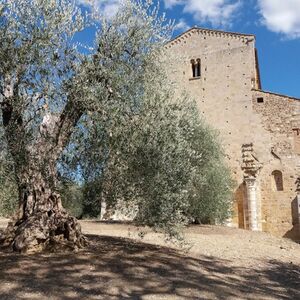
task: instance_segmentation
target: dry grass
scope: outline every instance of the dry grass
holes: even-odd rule
[[[106,224],[88,221],[82,223],[84,232],[89,234],[90,246],[82,252],[68,254],[41,254],[28,256],[0,251],[0,299],[156,299],[300,299],[300,245],[284,239],[276,238],[264,233],[255,233],[242,230],[210,226],[203,226],[192,227],[186,230],[186,237],[191,247],[188,253],[165,244],[162,236],[156,233],[148,232],[142,241],[138,237],[138,229],[128,224]],[[6,225],[4,220],[0,225]]]

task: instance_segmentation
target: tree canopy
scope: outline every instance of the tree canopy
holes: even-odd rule
[[[221,149],[212,130],[207,127],[200,118],[194,101],[183,95],[175,96],[165,74],[163,46],[170,39],[172,27],[151,1],[124,1],[116,15],[110,19],[82,10],[72,0],[1,0],[0,5],[0,124],[4,134],[2,138],[5,150],[10,158],[18,191],[19,208],[1,241],[19,251],[35,251],[55,245],[61,245],[74,249],[84,246],[86,242],[77,220],[62,207],[59,179],[64,172],[73,169],[75,176],[82,176],[88,183],[101,181],[100,195],[112,204],[119,198],[137,203],[139,210],[137,219],[141,223],[165,230],[171,235],[176,235],[178,227],[191,218],[202,220],[209,218],[222,221],[228,216],[224,209],[212,209],[213,204],[204,209],[204,200],[211,184],[215,187],[208,198],[227,209],[230,203],[228,190],[230,185]],[[83,51],[75,41],[77,33],[89,27],[95,30],[95,41]],[[81,161],[76,161],[73,157],[80,157]],[[220,189],[226,197],[220,196]]]

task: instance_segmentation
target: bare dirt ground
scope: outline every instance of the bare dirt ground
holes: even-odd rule
[[[217,226],[193,226],[186,229],[185,233],[190,249],[186,252],[174,245],[166,244],[162,235],[146,230],[147,234],[141,239],[137,228],[129,224],[106,224],[94,221],[82,221],[83,231],[89,236],[90,246],[86,249],[77,253],[61,254],[63,253],[24,255],[0,251],[0,299],[56,299],[191,299],[300,299],[300,245],[285,239],[277,238],[265,233],[258,233]],[[0,220],[0,228],[6,225],[7,220]]]

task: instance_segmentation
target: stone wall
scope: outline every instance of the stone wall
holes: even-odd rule
[[[298,226],[295,222],[296,208],[294,204],[297,194],[297,179],[300,174],[300,156],[297,149],[299,137],[295,129],[300,128],[300,100],[277,94],[261,91],[253,91],[253,106],[255,113],[259,115],[262,121],[262,126],[270,133],[271,143],[265,145],[265,152],[269,151],[271,154],[270,160],[265,162],[260,175],[260,180],[262,203],[262,222],[263,230],[271,232],[277,235],[296,238],[300,238],[300,234]],[[276,185],[276,177],[280,179],[278,174],[281,174],[282,183]]]

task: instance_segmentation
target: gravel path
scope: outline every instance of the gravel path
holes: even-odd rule
[[[142,240],[139,229],[129,224],[110,224],[93,221],[81,221],[83,230],[88,235],[91,243],[88,248],[77,253],[61,254],[48,254],[22,255],[0,251],[0,299],[54,299],[173,299],[300,299],[300,245],[285,239],[277,238],[265,233],[260,233],[218,226],[192,226],[185,230],[187,245],[184,250],[172,244],[166,244],[162,235],[143,229],[146,234]],[[0,220],[0,228],[6,226],[6,220]]]

